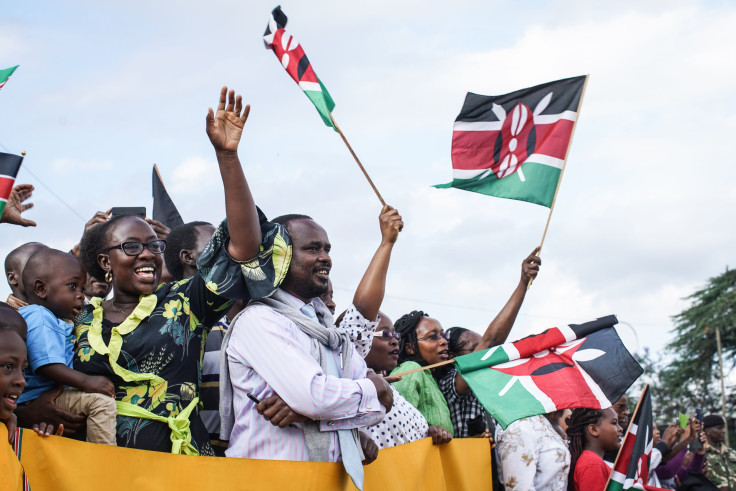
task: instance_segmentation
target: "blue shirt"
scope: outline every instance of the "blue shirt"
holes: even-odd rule
[[[23,393],[17,401],[20,403],[36,399],[42,393],[54,387],[55,382],[34,372],[46,365],[60,363],[72,368],[74,340],[72,324],[67,323],[55,317],[53,313],[43,306],[37,305],[29,305],[18,310],[27,323],[27,354],[29,365],[25,372],[26,386]]]

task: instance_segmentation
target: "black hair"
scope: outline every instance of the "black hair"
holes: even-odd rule
[[[29,242],[19,246],[8,253],[5,259],[4,264],[5,272],[6,274],[12,270],[19,268],[21,259],[20,258],[25,252],[27,248],[32,247],[47,247],[43,244],[38,242]],[[33,253],[32,251],[26,258],[26,262]],[[18,271],[19,274],[22,274],[22,271]]]
[[[400,317],[394,324],[395,331],[401,335],[399,342],[399,358],[398,363],[400,364],[406,361],[414,361],[423,366],[427,365],[419,353],[419,349],[416,332],[416,327],[423,318],[429,316],[424,311],[415,310]],[[407,345],[411,345],[414,354],[409,354],[406,349]]]
[[[212,226],[212,224],[202,221],[193,221],[174,228],[170,232],[166,239],[167,244],[164,253],[164,258],[166,266],[169,272],[176,281],[183,279],[184,270],[184,266],[181,261],[180,254],[181,250],[194,250],[196,246],[199,234],[196,227],[203,226]]]
[[[468,332],[468,329],[461,327],[452,327],[446,331],[446,334],[449,335],[448,342],[448,351],[451,353],[456,353],[464,348],[465,344],[460,344],[460,339],[465,332]]]
[[[590,424],[596,425],[600,424],[604,415],[604,410],[600,409],[579,408],[575,408],[567,419],[567,428],[566,432],[569,440],[569,448],[571,456],[569,473],[568,478],[568,491],[574,491],[574,474],[577,461],[585,448],[587,428]]]
[[[289,231],[289,225],[292,221],[301,220],[314,220],[309,216],[301,214],[286,214],[277,217],[271,220],[274,224],[275,223],[282,225]]]
[[[10,331],[15,332],[20,335],[24,342],[26,341],[27,325],[23,317],[18,312],[5,302],[0,302],[0,332],[5,331]]]
[[[34,282],[39,279],[46,281],[51,277],[58,273],[59,266],[67,264],[59,261],[72,261],[78,269],[80,264],[78,260],[73,254],[55,249],[45,247],[35,252],[28,260],[24,268],[22,276],[23,282],[28,288],[26,293],[28,298],[35,298],[34,287]],[[83,283],[86,279],[82,277]]]
[[[115,224],[124,219],[134,218],[140,220],[139,218],[128,215],[118,215],[103,223],[94,225],[85,231],[80,242],[79,255],[79,259],[87,273],[93,277],[99,279],[104,279],[106,271],[101,267],[98,262],[97,257],[103,250],[107,244],[109,233]]]

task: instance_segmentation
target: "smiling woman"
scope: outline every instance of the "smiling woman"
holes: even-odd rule
[[[274,259],[285,269],[288,265],[289,239],[280,225],[268,223],[255,206],[237,155],[237,149],[250,106],[242,107],[242,98],[223,87],[216,116],[210,108],[207,118],[207,133],[215,149],[224,186],[227,218],[218,228],[199,259],[199,271],[190,278],[160,286],[162,258],[166,245],[146,221],[132,216],[116,217],[87,231],[80,246],[80,257],[90,274],[111,280],[114,293],[110,301],[94,297],[75,321],[76,344],[75,369],[88,374],[105,375],[114,382],[117,404],[117,442],[119,446],[192,455],[214,455],[208,441],[209,436],[198,414],[201,368],[200,360],[204,341],[212,325],[222,317],[234,299],[258,298],[270,294],[284,277],[274,267]]]

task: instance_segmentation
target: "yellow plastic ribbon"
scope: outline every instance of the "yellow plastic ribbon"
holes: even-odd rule
[[[170,438],[172,442],[172,449],[171,453],[176,454],[195,455],[199,455],[197,449],[191,444],[190,415],[198,403],[199,398],[195,397],[184,410],[175,417],[170,416],[166,417],[155,414],[139,406],[120,401],[117,401],[117,405],[118,415],[151,420],[166,423],[171,430]]]
[[[92,320],[87,336],[90,346],[97,352],[103,355],[107,355],[114,373],[127,382],[148,382],[149,387],[166,383],[164,379],[152,373],[136,373],[122,367],[117,363],[123,343],[123,336],[135,330],[144,319],[150,316],[157,304],[157,297],[152,294],[140,297],[140,302],[129,316],[119,325],[112,328],[109,345],[105,345],[102,335],[102,328],[103,310],[101,306],[102,298],[93,298],[90,302],[94,307]],[[117,407],[119,415],[152,420],[166,423],[171,430],[172,452],[176,454],[199,455],[198,451],[191,444],[191,437],[189,417],[200,398],[196,397],[177,417],[166,417],[155,414],[141,407],[122,401],[117,401]]]
[[[153,294],[140,297],[139,303],[130,315],[120,324],[112,328],[109,345],[105,345],[102,335],[102,328],[103,310],[101,306],[102,299],[95,297],[89,302],[94,308],[92,321],[87,336],[90,346],[97,352],[103,355],[107,355],[114,373],[127,382],[150,380],[152,385],[159,385],[165,382],[162,378],[150,373],[136,373],[123,368],[117,363],[123,342],[122,336],[128,334],[136,329],[143,320],[151,315],[157,304],[157,297]]]

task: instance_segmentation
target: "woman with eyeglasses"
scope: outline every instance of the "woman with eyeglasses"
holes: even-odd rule
[[[537,276],[541,262],[536,249],[523,261],[520,281],[506,304],[489,325],[482,336],[466,331],[463,343],[456,343],[456,348],[460,353],[450,351],[448,341],[450,337],[439,322],[421,311],[414,311],[401,317],[395,324],[397,332],[401,334],[399,365],[391,374],[398,374],[445,361],[457,355],[483,350],[502,343],[506,340],[523,301],[529,280]],[[401,381],[394,384],[398,391],[420,410],[430,424],[437,424],[453,432],[455,437],[480,436],[491,436],[485,430],[485,423],[482,417],[482,408],[465,381],[453,367],[442,366],[437,368],[413,373],[403,377]],[[467,411],[469,402],[481,409],[470,415]]]
[[[158,238],[149,223],[135,216],[120,216],[93,227],[85,233],[80,246],[80,258],[90,275],[103,277],[113,285],[112,299],[93,298],[75,321],[76,344],[74,368],[88,374],[107,376],[114,382],[117,405],[117,442],[119,446],[192,455],[214,455],[207,432],[198,414],[202,349],[209,329],[228,309],[233,300],[268,296],[283,278],[289,261],[284,256],[289,240],[278,225],[270,224],[256,208],[237,155],[238,146],[250,106],[243,107],[241,96],[223,86],[216,115],[210,108],[206,120],[206,131],[215,150],[225,192],[226,216],[199,259],[199,272],[190,279],[159,285],[166,242]]]
[[[440,426],[429,426],[426,419],[419,410],[408,401],[392,386],[393,390],[394,401],[391,412],[379,423],[367,428],[371,437],[380,449],[392,447],[428,437],[432,437],[434,444],[448,443],[452,438],[452,433]],[[381,311],[379,323],[371,339],[371,347],[365,359],[367,366],[376,372],[385,376],[397,367],[398,359],[400,334],[396,333],[392,321]]]

